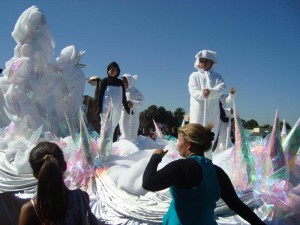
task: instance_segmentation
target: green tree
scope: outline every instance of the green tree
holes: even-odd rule
[[[148,107],[149,108],[145,110],[140,113],[140,126],[143,128],[154,128],[153,119],[153,118],[157,117],[158,113],[158,109],[156,105],[152,105]]]
[[[253,119],[251,119],[247,121],[245,125],[245,128],[248,129],[252,129],[259,126],[259,125],[257,121]]]
[[[272,129],[272,127],[274,127],[269,124],[265,124],[261,126],[258,127],[263,128]],[[288,122],[284,123],[286,124],[286,129],[289,130],[292,128]],[[283,121],[280,121],[280,129],[282,129],[283,123]]]
[[[140,126],[143,128],[154,128],[153,120],[154,118],[155,122],[160,123],[167,125],[167,127],[172,128],[170,127],[176,126],[176,120],[171,111],[167,110],[163,107],[162,106],[158,107],[155,105],[151,105],[145,110],[140,113]]]
[[[178,127],[180,126],[184,118],[185,112],[186,111],[182,108],[178,107],[179,108],[176,108],[173,114],[174,114],[174,118],[176,122],[175,126]]]
[[[166,123],[169,129],[170,128],[177,126],[177,121],[174,116],[172,112],[168,110],[166,113],[166,120],[165,124]]]
[[[157,114],[154,118],[154,120],[158,123],[166,123],[167,117],[167,112],[165,108],[161,106],[158,108],[158,112]]]

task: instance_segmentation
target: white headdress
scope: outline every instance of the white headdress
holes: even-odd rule
[[[217,53],[213,51],[209,50],[203,50],[199,52],[195,55],[196,60],[194,64],[194,66],[197,70],[198,69],[199,61],[200,58],[205,58],[213,61],[215,65],[217,62],[217,61],[215,57],[215,56]]]
[[[138,75],[135,75],[125,74],[121,76],[124,77],[127,79],[128,83],[128,89],[132,88],[133,86],[134,88],[135,83],[136,79],[137,81]]]

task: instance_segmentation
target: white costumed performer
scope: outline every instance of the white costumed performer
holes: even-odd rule
[[[219,104],[219,100],[225,88],[225,84],[221,75],[217,73],[212,69],[213,65],[217,63],[217,61],[215,58],[216,52],[208,50],[202,50],[195,56],[196,60],[194,66],[199,71],[195,72],[190,75],[188,85],[190,96],[190,116],[189,123],[198,123],[205,126],[209,123],[212,123],[214,126],[212,130],[215,134],[215,139],[216,139],[219,128],[220,113]],[[206,154],[207,158],[211,158],[211,151]]]
[[[126,91],[126,96],[127,100],[130,110],[130,114],[127,113],[124,108],[122,109],[121,114],[120,122],[119,122],[121,134],[121,139],[126,139],[132,141],[136,141],[140,122],[139,117],[140,111],[140,107],[144,102],[144,98],[142,94],[139,90],[134,87],[136,81],[138,77],[137,75],[124,74],[121,78],[123,80]]]
[[[231,120],[233,117],[233,115],[232,102],[235,97],[235,88],[231,88],[230,91],[229,95],[225,94],[223,94],[220,98],[220,105],[223,109],[223,116],[221,111],[219,128],[218,141],[216,148],[216,150],[225,150],[233,146],[230,135],[231,133]]]

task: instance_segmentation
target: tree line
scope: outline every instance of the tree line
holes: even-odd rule
[[[167,110],[162,106],[151,105],[145,110],[140,113],[140,127],[145,128],[154,128],[153,119],[154,119],[156,123],[160,123],[165,125],[169,128],[178,127],[180,126],[186,113],[184,109],[180,107],[176,108],[174,112],[172,112],[169,110]]]
[[[186,113],[184,109],[180,107],[176,108],[174,112],[167,110],[162,106],[151,105],[145,110],[140,113],[140,127],[143,128],[150,128],[154,129],[153,118],[157,124],[158,123],[163,124],[169,128],[177,127],[181,126],[182,122],[183,122],[184,116]],[[260,128],[265,128],[270,129],[273,127],[269,124],[259,125],[258,122],[254,119],[247,120],[241,119],[243,127],[246,129],[251,129],[259,127]],[[287,129],[291,129],[290,123],[286,122],[286,127]],[[280,121],[280,125],[282,126],[283,122],[284,121]]]

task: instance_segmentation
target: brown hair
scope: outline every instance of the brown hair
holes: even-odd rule
[[[205,127],[199,124],[195,123],[190,123],[179,128],[178,134],[179,133],[181,133],[186,141],[188,141],[191,143],[191,147],[190,151],[194,153],[202,153],[209,150],[210,149],[212,145],[212,141],[214,140],[214,133],[210,131],[213,127],[213,124],[209,124]]]

